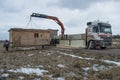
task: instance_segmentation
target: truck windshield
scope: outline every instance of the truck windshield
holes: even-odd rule
[[[111,29],[111,25],[109,24],[107,24],[103,23],[105,24],[101,24],[99,25],[100,29],[100,32],[105,33],[112,33]]]
[[[100,32],[107,33],[112,33],[111,30],[111,28],[109,27],[102,27],[104,26],[100,27]]]

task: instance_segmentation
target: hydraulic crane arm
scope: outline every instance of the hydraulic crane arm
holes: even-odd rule
[[[40,18],[51,19],[55,21],[60,27],[61,25],[61,31],[62,37],[64,34],[64,29],[65,31],[63,23],[56,17],[52,16],[50,16],[43,14],[36,13],[32,13],[31,17],[36,17]]]

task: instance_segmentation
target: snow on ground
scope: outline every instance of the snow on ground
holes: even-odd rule
[[[10,72],[18,73],[18,72],[26,74],[30,74],[34,73],[39,76],[42,75],[43,75],[44,72],[49,72],[46,70],[41,70],[38,68],[35,69],[31,68],[22,68],[14,70],[12,69],[7,71]]]
[[[91,67],[87,67],[81,68],[85,71],[83,73],[84,77],[84,80],[85,80],[89,79],[86,77],[88,76],[88,72],[91,68],[93,71],[101,71],[107,69],[109,69],[103,65],[95,64]]]
[[[18,50],[33,50],[37,48],[35,47],[23,47],[25,48],[21,47],[17,47]]]
[[[62,64],[58,64],[58,67],[63,68],[66,66]]]
[[[5,73],[0,76],[2,77],[8,77],[10,75],[6,73]]]
[[[40,78],[36,78],[33,80],[42,80]]]
[[[88,70],[91,68],[88,67],[83,68],[84,72],[83,71],[84,75],[84,80],[86,80],[88,75]]]
[[[107,69],[104,65],[94,64],[92,68],[93,68],[94,71],[100,71],[106,69]]]
[[[84,75],[87,76],[88,75],[88,71],[91,69],[93,69],[93,71],[101,71],[107,69],[109,69],[103,65],[95,64],[91,67],[86,67],[82,68],[84,71]]]
[[[28,56],[33,56],[35,54],[28,54]]]
[[[19,76],[19,79],[22,80],[25,78],[23,76]]]
[[[73,58],[77,58],[87,60],[98,60],[93,58],[89,58],[78,56],[74,55],[65,53],[60,53],[60,54],[73,57]],[[109,64],[114,64],[118,66],[120,66],[120,62],[113,61],[109,60],[99,60]]]
[[[100,60],[110,64],[114,64],[118,66],[120,66],[120,62],[113,61],[109,60]]]
[[[91,67],[87,67],[83,68],[84,71],[87,72],[90,68]]]
[[[113,42],[113,44],[120,44],[120,42]]]
[[[42,73],[47,72],[49,71],[45,70],[42,70],[44,66],[40,65],[39,65],[34,68],[24,68],[22,67],[18,69],[15,69],[7,70],[8,72],[19,73],[28,74],[29,75],[33,73],[37,75],[38,76],[43,76],[44,74]],[[118,66],[120,66],[120,62],[118,62],[110,60],[104,60],[100,59],[102,60],[93,58],[78,56],[73,54],[69,54],[62,52],[57,53],[61,55],[56,56],[59,58],[63,57],[62,56],[62,55],[69,56],[75,58],[86,60],[97,60],[110,64],[114,64]],[[84,80],[87,80],[88,78],[88,72],[91,68],[93,71],[101,71],[109,68],[111,67],[105,67],[107,66],[97,64],[93,64],[90,68],[90,66],[83,67],[82,70],[83,68],[83,72]],[[47,77],[53,80],[65,80],[65,78],[63,77],[54,78],[51,76],[49,76]],[[41,51],[38,52],[41,53],[42,53],[46,56],[51,56],[51,54],[54,54],[52,53],[54,52],[50,51],[46,54],[45,54]],[[65,68],[66,66],[65,65],[67,64],[58,64],[56,65],[60,68]],[[2,77],[9,77],[9,74],[5,73],[0,76]],[[31,54],[33,53],[29,54],[27,55],[29,56],[33,56],[36,54]],[[20,76],[19,78],[20,80],[24,79],[24,77]],[[36,78],[33,80],[42,80],[40,78]],[[5,70],[1,69],[0,68],[0,72],[3,72]],[[72,72],[67,75],[73,74],[71,75],[76,75]],[[27,65],[27,67],[30,67],[30,65]],[[46,74],[45,76],[47,76]]]
[[[57,77],[59,78],[52,78],[52,80],[65,80],[65,78],[61,77]]]
[[[93,58],[85,58],[83,57],[70,54],[64,53],[61,52],[60,54],[73,57],[74,58],[76,58],[88,60],[96,60]]]
[[[45,66],[40,65],[35,67],[39,68],[43,68]]]
[[[4,69],[0,69],[0,72],[4,72]]]

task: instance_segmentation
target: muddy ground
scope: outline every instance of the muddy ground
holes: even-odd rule
[[[0,79],[3,80],[120,80],[120,49],[118,48],[113,49],[109,48],[104,50],[90,50],[78,48],[67,48],[63,47],[47,46],[43,49],[41,49],[41,47],[37,49],[34,49],[24,48],[24,50],[18,49],[10,49],[10,51],[5,51],[1,43],[0,48]],[[45,70],[47,71],[42,73],[44,74],[38,75],[37,74],[37,73],[33,71],[33,72],[28,74],[23,71],[24,72],[17,71],[17,70],[22,68],[29,68],[36,69]]]

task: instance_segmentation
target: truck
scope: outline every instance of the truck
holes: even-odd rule
[[[104,49],[108,46],[111,46],[112,44],[112,33],[111,26],[108,22],[94,21],[92,22],[87,22],[87,27],[85,31],[85,45],[87,49],[95,49],[99,48]]]

